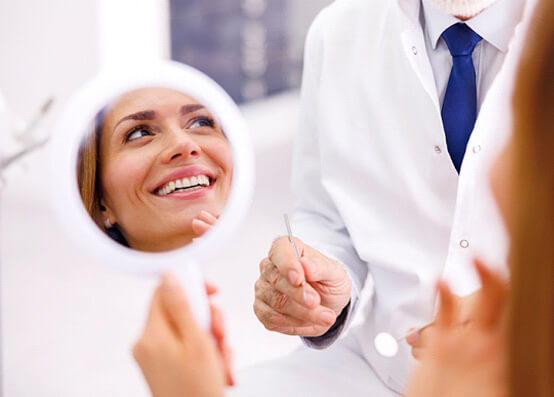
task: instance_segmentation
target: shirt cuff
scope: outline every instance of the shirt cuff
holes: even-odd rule
[[[336,341],[342,332],[345,327],[347,323],[347,319],[349,315],[351,307],[351,301],[350,300],[346,306],[343,309],[337,318],[335,322],[329,329],[326,333],[320,336],[314,337],[301,337],[303,343],[309,347],[316,349],[324,349],[328,347]]]

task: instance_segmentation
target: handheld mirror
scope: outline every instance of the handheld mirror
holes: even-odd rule
[[[96,77],[72,96],[54,125],[51,144],[51,171],[53,180],[52,201],[60,221],[71,238],[84,250],[105,265],[135,274],[157,275],[171,270],[180,278],[198,322],[203,328],[209,325],[209,312],[200,268],[220,246],[236,232],[247,210],[253,190],[253,155],[245,123],[236,105],[220,86],[199,71],[177,62],[161,62],[140,69],[106,72]]]

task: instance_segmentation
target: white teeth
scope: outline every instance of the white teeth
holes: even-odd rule
[[[185,178],[169,182],[165,185],[157,190],[156,194],[161,196],[169,194],[180,188],[183,189],[189,188],[191,190],[195,190],[198,188],[210,186],[210,178],[206,175],[199,175],[197,176],[193,176],[190,178]]]

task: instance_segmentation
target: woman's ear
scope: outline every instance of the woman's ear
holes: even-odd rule
[[[108,229],[112,227],[113,227],[113,225],[117,223],[115,216],[109,207],[105,202],[104,199],[101,199],[99,205],[100,210],[101,212],[102,222],[107,230]]]

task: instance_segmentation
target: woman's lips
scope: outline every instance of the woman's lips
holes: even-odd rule
[[[170,182],[184,181],[186,180],[190,184],[190,180],[201,177],[207,177],[211,181],[216,179],[214,174],[207,169],[203,167],[194,166],[190,166],[179,169],[168,175],[161,181],[150,191],[153,193],[158,193],[166,187]]]
[[[190,188],[186,190],[177,190],[171,193],[164,195],[160,195],[154,194],[157,198],[166,199],[171,199],[190,200],[202,197],[208,194],[212,189],[217,180],[215,179],[210,181],[210,185],[201,187],[199,186],[194,188]]]

